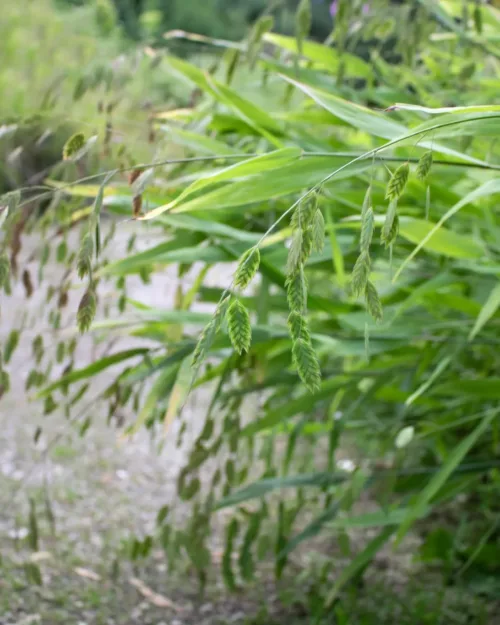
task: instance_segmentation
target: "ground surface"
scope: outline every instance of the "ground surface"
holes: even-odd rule
[[[0,401],[0,550],[8,556],[0,581],[0,624],[23,622],[22,615],[44,623],[136,623],[161,622],[160,616],[171,616],[177,612],[158,606],[136,579],[141,571],[125,564],[124,571],[115,571],[126,541],[133,535],[142,536],[153,532],[158,510],[174,498],[176,476],[186,453],[167,443],[160,454],[157,443],[144,431],[123,442],[123,429],[107,423],[105,406],[89,407],[93,424],[83,438],[59,410],[44,417],[42,401],[31,401],[23,388],[33,360],[31,343],[34,337],[41,332],[47,345],[65,333],[54,333],[41,313],[45,291],[43,282],[27,300],[22,284],[16,285],[13,296],[2,303],[2,340],[17,322],[22,311],[28,315],[27,326],[9,367],[13,390]],[[130,281],[128,295],[151,305],[169,308],[172,304],[176,286],[175,273],[167,270],[163,276],[155,276],[151,284],[145,285],[138,279]],[[40,539],[37,553],[30,557],[26,547],[30,497],[36,502]],[[90,339],[79,343],[75,367],[87,365],[102,349]],[[155,553],[146,576],[156,578],[156,589],[165,587],[165,567],[161,553]],[[43,577],[43,587],[27,584],[24,563],[29,557],[38,565]],[[119,228],[112,255],[118,259],[123,252],[132,228],[126,225]],[[182,624],[191,612],[190,605],[198,598],[194,584],[182,596]],[[37,247],[27,240],[21,253],[20,266],[29,268],[35,276],[38,264],[25,262]],[[187,414],[195,416],[204,396],[193,395],[186,407]],[[46,271],[47,281],[53,282],[61,267],[49,262]],[[155,245],[154,236],[145,235],[140,241],[139,248]],[[69,310],[76,310],[81,293],[70,294]],[[101,387],[114,378],[112,369],[98,380]],[[114,348],[130,347],[134,341],[121,339]],[[209,616],[213,609],[208,602],[203,613]],[[35,444],[34,437],[38,427],[43,432]],[[117,583],[109,581],[112,568]],[[109,290],[108,297],[112,301],[117,294]],[[45,508],[50,505],[54,521]]]

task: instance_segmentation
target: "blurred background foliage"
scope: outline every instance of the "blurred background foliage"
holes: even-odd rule
[[[222,37],[232,40],[239,40],[245,36],[247,28],[265,11],[271,9],[275,16],[277,30],[291,34],[294,29],[294,16],[298,4],[298,0],[275,0],[271,2],[264,0],[205,0],[201,2],[197,0],[102,0],[100,10],[108,12],[114,8],[115,14],[128,36],[137,39],[159,39],[164,31],[174,28],[181,29],[214,37]],[[318,37],[326,37],[331,29],[330,3],[322,0],[315,0],[312,5],[313,9],[313,18],[312,35]],[[85,4],[85,0],[59,0],[61,5],[81,6]]]

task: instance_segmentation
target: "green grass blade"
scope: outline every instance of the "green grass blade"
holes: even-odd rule
[[[326,606],[331,606],[344,586],[361,573],[390,538],[396,530],[393,526],[385,528],[373,539],[367,545],[350,563],[342,572],[336,581],[326,600]]]
[[[147,220],[152,219],[185,203],[185,199],[207,187],[221,182],[238,179],[252,178],[253,176],[277,169],[286,165],[300,158],[301,154],[300,148],[290,148],[285,148],[261,155],[258,155],[249,159],[232,165],[217,172],[205,174],[193,183],[176,198],[167,204],[162,205],[148,212],[141,220]]]
[[[475,324],[469,335],[469,341],[474,338],[497,311],[500,305],[500,284],[498,282],[492,290],[478,316]]]
[[[149,348],[137,348],[116,353],[96,361],[87,367],[73,371],[63,376],[58,380],[43,389],[37,396],[39,398],[45,397],[58,388],[96,375],[105,369],[124,361],[138,356],[142,356],[149,352]]]
[[[457,445],[441,468],[428,483],[418,496],[415,502],[410,508],[407,517],[400,526],[397,533],[396,541],[396,545],[400,544],[401,540],[416,520],[423,515],[426,508],[444,485],[457,467],[462,461],[470,450],[487,429],[500,410],[500,408],[486,415],[476,428],[464,439]]]
[[[255,498],[260,498],[273,491],[291,488],[301,488],[306,486],[321,488],[341,483],[347,479],[345,474],[340,473],[334,474],[327,472],[320,472],[316,473],[307,473],[276,478],[268,478],[260,480],[240,490],[225,497],[217,504],[216,509],[224,508],[240,504]]]

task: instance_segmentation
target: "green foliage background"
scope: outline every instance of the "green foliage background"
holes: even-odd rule
[[[16,72],[33,86],[29,97],[22,81],[9,93],[2,115],[13,125],[1,144],[8,155],[24,142],[25,118],[36,137],[47,127],[66,136],[94,125],[97,138],[61,162],[62,146],[54,143],[57,161],[44,178],[43,198],[56,196],[40,220],[29,219],[21,226],[44,232],[57,225],[63,239],[75,221],[83,223],[79,254],[62,258],[77,286],[76,265],[85,289],[78,315],[81,330],[93,319],[100,281],[114,280],[118,293],[107,318],[101,310],[91,330],[103,341],[126,331],[138,347],[109,354],[75,369],[69,340],[64,352],[65,374],[46,380],[40,360],[28,379],[49,412],[57,405],[71,413],[86,394],[94,376],[122,362],[124,368],[100,396],[110,409],[127,406],[133,415],[127,434],[146,426],[159,435],[179,418],[188,393],[209,387],[212,398],[178,479],[178,496],[192,506],[190,525],[178,522],[173,507],[159,511],[157,536],[132,543],[131,558],[146,556],[155,541],[163,547],[170,567],[186,557],[204,585],[210,568],[210,532],[215,516],[228,511],[222,573],[229,589],[252,580],[259,563],[273,560],[277,579],[283,576],[291,554],[307,541],[324,540],[342,548],[348,563],[340,571],[328,557],[318,577],[320,615],[347,600],[346,590],[389,542],[397,548],[410,530],[423,533],[422,561],[437,560],[447,580],[466,585],[465,573],[492,575],[498,589],[498,527],[500,359],[498,350],[500,225],[498,211],[500,149],[495,139],[499,129],[499,13],[486,3],[418,2],[394,6],[382,0],[365,13],[361,2],[344,3],[329,44],[306,40],[311,27],[307,1],[300,4],[294,36],[277,34],[260,21],[241,43],[182,35],[201,52],[186,60],[158,46],[123,55],[123,39],[113,26],[98,59],[82,28],[103,28],[84,6],[76,28],[73,13],[63,14],[46,27],[64,32],[68,43],[61,54],[65,79],[45,95],[53,71],[46,62],[39,78],[31,76],[33,49],[14,61],[17,40],[6,38]],[[127,298],[127,280],[139,274],[143,280],[173,264],[180,279],[190,270],[195,277],[191,289],[180,285],[173,306],[158,310]],[[109,264],[98,253],[104,224],[133,216],[139,233],[146,220],[161,242]],[[12,264],[17,218],[35,189],[26,189],[20,197],[8,196],[11,208],[4,231],[5,265]],[[208,271],[239,262],[233,282],[206,286]],[[395,37],[402,62],[392,66],[382,55],[386,38]],[[3,172],[6,188],[20,187],[9,158]],[[60,323],[59,305],[47,300],[47,317],[57,331]],[[366,533],[362,548],[351,549],[348,533],[360,528]],[[10,335],[3,347],[6,364],[18,338]],[[380,43],[363,59],[359,46],[374,39]],[[355,459],[348,467],[337,460],[346,447]],[[447,550],[436,548],[435,531],[446,537]],[[374,508],[360,511],[358,503],[369,499]],[[204,32],[217,37],[227,34],[208,27]],[[44,365],[59,356],[46,351]],[[1,373],[6,388],[9,365]]]
[[[298,4],[298,0],[280,0],[271,2],[261,0],[188,0],[102,0],[102,4],[113,7],[119,20],[127,34],[133,38],[158,37],[166,30],[177,28],[214,37],[224,37],[234,40],[243,38],[249,25],[253,23],[266,8],[273,7],[279,30],[286,32],[293,32],[294,24],[294,14]],[[331,29],[331,20],[328,2],[321,0],[313,4],[313,34],[326,37]],[[61,6],[81,6],[86,3],[82,0],[58,0]]]

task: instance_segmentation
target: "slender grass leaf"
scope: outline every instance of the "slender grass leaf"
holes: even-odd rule
[[[497,283],[490,293],[478,316],[473,328],[469,335],[469,341],[474,338],[497,311],[500,305],[500,283]]]
[[[417,497],[415,502],[409,509],[407,516],[398,529],[396,540],[396,544],[399,544],[414,522],[423,515],[425,509],[432,501],[471,449],[485,432],[493,420],[497,416],[500,408],[486,415],[476,428],[464,439],[459,443],[455,447],[440,470],[436,473]]]
[[[298,534],[287,543],[282,552],[284,556],[290,553],[301,543],[318,535],[327,523],[333,520],[337,515],[341,509],[342,499],[338,499],[333,502],[324,512],[307,525],[305,529]]]
[[[328,528],[337,529],[347,529],[362,528],[364,529],[399,525],[406,517],[408,513],[408,508],[399,508],[394,510],[382,510],[375,512],[371,512],[353,516],[342,517],[341,515],[328,524]],[[431,509],[426,507],[424,516],[426,516]]]
[[[500,193],[500,178],[488,181],[464,197],[450,209],[443,216],[436,224],[432,225],[430,229],[420,241],[417,246],[405,260],[399,268],[394,277],[392,282],[396,281],[400,274],[421,249],[426,246],[441,228],[446,221],[457,213],[465,206],[481,198]],[[401,234],[402,233],[402,223],[401,225]]]
[[[191,387],[192,375],[192,358],[190,354],[182,362],[179,367],[174,385],[170,394],[168,404],[163,423],[165,433],[169,431],[170,426],[178,415],[179,411],[187,397]]]
[[[337,49],[309,40],[303,40],[302,45],[301,54],[321,67],[334,74],[338,71],[339,65],[341,61],[346,64],[346,71],[349,75],[367,78],[371,76],[371,70],[369,65],[360,58],[345,52],[340,53]],[[298,52],[297,40],[295,38],[273,33],[265,33],[263,40],[283,49],[294,53]]]
[[[168,126],[165,130],[169,137],[173,139],[175,143],[191,149],[197,154],[222,155],[228,156],[236,153],[236,150],[226,143],[201,134],[172,126]]]
[[[460,396],[464,399],[469,399],[480,398],[481,400],[492,399],[500,399],[500,377],[488,377],[490,378],[468,379],[461,379],[459,385]],[[457,382],[448,382],[438,386],[434,390],[434,394],[444,396],[456,396],[457,390]]]
[[[467,258],[474,259],[479,258],[484,254],[484,250],[482,246],[471,238],[443,228],[436,229],[436,224],[422,220],[407,218],[400,219],[400,235],[413,243],[419,243],[420,247],[454,258],[466,259]]]
[[[225,85],[210,78],[208,74],[186,61],[173,57],[169,57],[168,61],[171,66],[202,89],[224,104],[230,106],[238,116],[240,116],[243,120],[259,130],[268,130],[280,134],[281,132],[281,126],[265,111],[240,95],[236,91]],[[264,135],[269,136],[265,131]]]
[[[57,389],[87,378],[95,376],[105,369],[129,359],[139,356],[143,356],[150,351],[149,348],[134,348],[136,349],[126,350],[103,358],[82,369],[75,370],[63,376],[55,382],[44,388],[41,392],[37,394],[37,398],[45,397]]]
[[[368,133],[371,135],[388,139],[395,139],[405,134],[406,130],[405,126],[392,120],[385,115],[372,111],[367,108],[321,90],[312,87],[288,77],[283,76],[283,78],[309,96],[318,104],[340,119],[358,129]]]
[[[215,190],[211,190],[172,209],[173,213],[213,210],[228,208],[234,209],[238,207],[281,197],[301,191],[305,188],[309,188],[318,183],[331,173],[333,168],[331,160],[320,157],[313,157],[305,159],[294,160],[287,165],[276,169],[254,175],[249,178],[229,183]],[[350,164],[352,159],[344,157],[339,157],[339,161],[346,167],[335,175],[336,181],[345,178],[350,178],[369,168],[372,163],[364,162],[358,162]],[[151,218],[146,214],[145,219]]]
[[[371,540],[365,548],[351,561],[347,567],[343,569],[336,581],[326,600],[326,605],[331,606],[344,586],[360,574],[395,532],[395,527],[387,527],[382,530],[375,538]]]
[[[346,384],[353,383],[353,379],[346,376],[338,376],[324,381],[314,395],[308,394],[302,395],[279,407],[266,413],[262,418],[254,420],[245,427],[242,431],[242,435],[249,436],[273,427],[288,418],[304,413],[308,413],[312,411],[317,403],[331,396],[332,390],[344,387]]]
[[[220,509],[240,504],[256,498],[260,498],[271,492],[277,491],[290,488],[301,488],[306,486],[313,487],[322,488],[342,483],[347,479],[347,475],[342,473],[319,472],[317,473],[308,473],[276,478],[266,478],[258,481],[224,498],[217,504],[216,508]]]
[[[462,120],[453,115],[444,120],[438,119],[408,130],[405,126],[369,109],[334,96],[322,89],[315,88],[282,74],[282,78],[299,89],[314,100],[317,104],[354,127],[373,136],[389,139],[388,143],[365,154],[366,159],[375,153],[394,145],[407,142],[418,136],[434,135],[439,132],[440,136],[454,136],[459,133],[462,125],[467,127],[471,122],[484,123],[484,116],[492,116],[496,113],[475,114],[477,116],[467,116]],[[482,160],[437,143],[433,140],[429,141],[424,138],[420,141],[420,146],[445,154],[459,158],[464,161],[488,167],[488,163]],[[490,134],[492,129],[488,129]]]
[[[286,148],[266,154],[257,156],[230,166],[218,172],[212,174],[208,173],[194,182],[177,197],[169,203],[158,207],[150,211],[140,219],[147,220],[155,218],[167,211],[170,211],[178,206],[182,206],[186,199],[192,195],[211,185],[230,180],[252,177],[265,172],[280,168],[300,158],[301,152],[300,148]]]
[[[403,110],[419,112],[434,115],[440,115],[446,113],[477,113],[500,112],[500,105],[482,105],[466,106],[444,107],[440,107],[432,108],[413,104],[397,103],[388,108],[388,110]]]
[[[452,361],[452,358],[449,356],[442,359],[426,381],[413,393],[409,396],[405,402],[406,405],[409,406],[424,393],[428,390],[435,381],[446,369]]]
[[[140,430],[155,411],[159,402],[167,396],[171,392],[172,388],[175,383],[180,365],[173,365],[169,367],[161,370],[144,402],[141,410],[136,420],[125,432],[125,436],[132,436]]]

